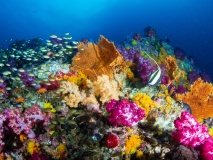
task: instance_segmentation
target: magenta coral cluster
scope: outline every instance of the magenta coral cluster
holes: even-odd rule
[[[173,133],[173,137],[175,141],[179,142],[184,145],[190,148],[194,148],[204,143],[207,138],[209,138],[209,135],[207,127],[204,125],[202,125],[198,122],[196,120],[190,113],[186,112],[182,112],[180,117],[175,120],[174,123],[176,129]]]
[[[133,126],[135,125],[141,120],[145,117],[145,111],[137,106],[136,103],[130,101],[126,99],[122,99],[121,101],[115,100],[113,99],[107,104],[106,109],[110,114],[109,118],[108,116],[108,121],[114,126]]]
[[[212,160],[213,158],[213,138],[209,135],[207,127],[208,126],[202,125],[198,122],[196,120],[191,114],[185,111],[181,113],[181,116],[174,121],[174,126],[175,124],[176,129],[173,133],[173,136],[174,140],[190,148],[195,148],[198,152],[200,154],[200,158],[203,160]]]

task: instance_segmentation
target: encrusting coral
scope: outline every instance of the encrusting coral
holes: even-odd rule
[[[110,42],[104,37],[102,35],[100,40],[97,44],[89,43],[85,44],[83,43],[79,43],[78,47],[79,51],[76,55],[74,58],[73,56],[71,70],[80,71],[84,74],[92,81],[96,80],[98,76],[103,74],[108,75],[112,80],[113,76],[113,73],[115,73],[117,69],[120,70],[124,70],[124,68],[126,68],[125,62],[122,56],[117,50],[113,42]]]
[[[213,100],[212,96],[213,92],[213,87],[211,83],[204,82],[201,78],[198,78],[190,88],[190,91],[189,91],[184,94],[175,94],[176,100],[182,101],[186,103],[190,106],[192,111],[192,115],[199,121],[201,121],[206,118],[213,117]]]

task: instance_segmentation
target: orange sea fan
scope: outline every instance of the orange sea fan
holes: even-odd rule
[[[80,42],[78,46],[79,52],[73,57],[72,61],[71,70],[80,71],[83,73],[92,81],[96,80],[98,76],[103,74],[108,75],[111,79],[113,78],[113,74],[118,70],[122,70],[124,71],[125,66],[126,68],[125,62],[122,56],[117,50],[113,42],[110,42],[104,37],[102,35],[100,40],[97,44],[91,43],[85,44]]]
[[[213,87],[211,83],[204,82],[201,78],[198,78],[190,88],[190,90],[184,94],[176,94],[176,100],[181,100],[186,103],[190,105],[192,111],[192,115],[198,120],[201,121],[206,118],[213,117],[213,97],[212,99],[213,93]]]
[[[170,83],[175,80],[177,80],[181,77],[179,76],[184,76],[184,72],[180,70],[174,57],[170,56],[168,56],[165,61],[166,67],[168,74],[168,75],[170,79]]]

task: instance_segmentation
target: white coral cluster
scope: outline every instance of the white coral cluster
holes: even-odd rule
[[[86,96],[85,92],[84,91],[80,91],[78,85],[74,84],[76,83],[65,81],[64,80],[61,84],[61,87],[65,89],[64,90],[62,93],[63,95],[67,95],[64,98],[66,102],[66,104],[72,108],[76,108],[78,107],[78,103],[82,101],[83,101],[83,100]]]
[[[88,87],[90,88],[90,93],[95,95],[96,96],[100,96],[100,101],[103,103],[105,103],[111,100],[112,99],[118,100],[120,95],[121,96],[122,96],[122,92],[119,90],[118,83],[114,80],[110,80],[109,77],[110,76],[104,75],[100,76],[98,76],[97,80],[92,83],[91,81],[87,80]]]

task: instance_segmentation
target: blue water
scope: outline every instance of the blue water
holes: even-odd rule
[[[31,39],[36,37],[40,37],[45,40],[48,39],[51,34],[62,35],[66,32],[70,32],[74,40],[79,40],[82,38],[92,39],[96,42],[100,34],[115,42],[119,42],[131,33],[141,33],[143,36],[143,29],[148,25],[152,26],[158,33],[158,38],[163,38],[167,37],[171,40],[171,45],[175,47],[177,46],[185,50],[188,56],[191,55],[197,60],[197,66],[203,71],[207,72],[213,79],[213,12],[212,8],[213,4],[213,0],[74,0],[0,0],[0,45],[4,48],[17,39]]]

